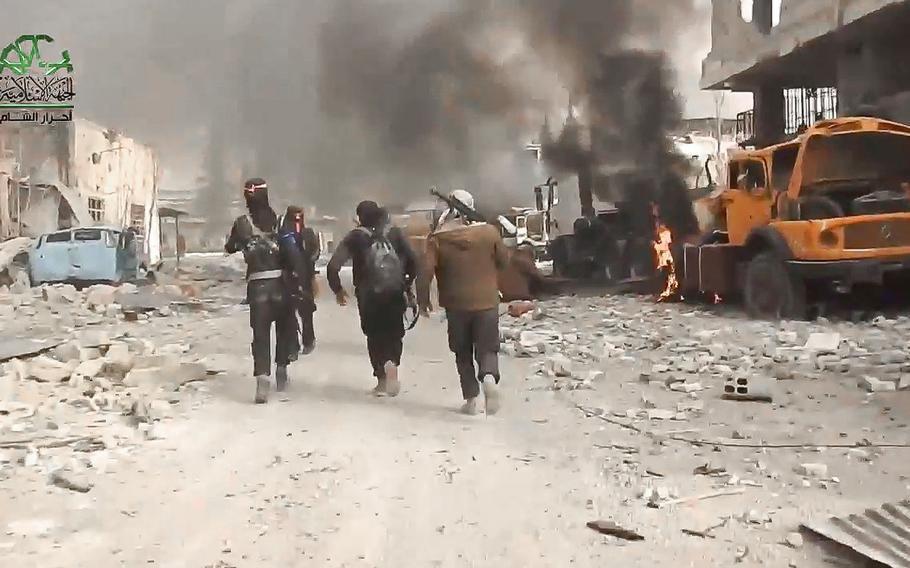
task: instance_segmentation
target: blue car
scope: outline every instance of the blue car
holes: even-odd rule
[[[137,279],[139,269],[138,244],[134,231],[103,227],[88,227],[57,231],[43,235],[36,240],[28,253],[31,284],[66,282],[81,285],[100,283],[116,284]]]

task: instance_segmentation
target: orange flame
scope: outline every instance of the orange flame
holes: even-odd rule
[[[658,272],[665,272],[667,276],[667,282],[665,288],[659,296],[658,301],[663,301],[674,297],[677,293],[679,285],[675,268],[675,264],[671,249],[672,241],[673,243],[672,233],[666,225],[662,224],[660,220],[658,207],[655,204],[652,208],[656,225],[656,231],[653,246],[656,256]]]

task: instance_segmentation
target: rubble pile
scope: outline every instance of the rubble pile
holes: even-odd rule
[[[172,416],[184,398],[183,393],[206,389],[199,382],[230,369],[231,364],[191,356],[184,324],[196,320],[179,317],[182,313],[212,308],[209,302],[198,299],[200,286],[165,278],[156,285],[94,285],[81,290],[67,283],[30,288],[0,287],[0,480],[19,467],[35,468],[48,474],[49,484],[73,491],[90,492],[93,474],[105,471],[137,444],[160,436],[159,422]]]
[[[187,345],[174,344],[158,347],[148,340],[125,335],[115,337],[102,330],[88,329],[75,332],[73,338],[44,353],[28,358],[10,360],[0,365],[0,471],[19,466],[45,468],[57,486],[75,483],[72,478],[99,467],[97,462],[102,459],[106,467],[117,452],[129,452],[129,447],[140,441],[157,438],[156,423],[172,416],[173,410],[181,401],[181,388],[224,371],[224,365],[189,358]],[[60,481],[60,469],[70,473],[66,483]]]
[[[552,389],[588,388],[607,373],[633,368],[644,382],[658,384],[676,392],[695,393],[710,385],[727,386],[729,397],[769,398],[778,381],[848,378],[869,392],[910,389],[910,360],[906,348],[910,335],[910,316],[888,319],[881,316],[866,324],[826,321],[772,323],[722,317],[702,309],[678,305],[649,304],[635,297],[616,296],[584,300],[576,298],[541,302],[531,310],[521,310],[521,316],[503,318],[501,338],[503,352],[510,356],[535,358],[536,376],[553,380]]]

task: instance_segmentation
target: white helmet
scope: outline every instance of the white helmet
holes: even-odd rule
[[[472,194],[462,189],[458,189],[450,192],[450,198],[455,199],[472,209],[474,209],[474,198]]]

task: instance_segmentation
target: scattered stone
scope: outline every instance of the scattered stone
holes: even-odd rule
[[[572,366],[572,361],[562,354],[556,354],[547,358],[546,369],[552,375],[558,377],[570,377],[573,375]]]
[[[50,477],[50,483],[58,487],[69,490],[81,493],[87,493],[93,488],[93,484],[88,481],[84,476],[75,474],[74,472],[60,469],[53,472]]]
[[[893,380],[881,380],[871,376],[865,375],[860,381],[860,386],[870,393],[885,392],[897,391],[897,383]]]
[[[105,363],[104,359],[95,359],[84,361],[77,366],[73,374],[83,377],[93,379],[99,375],[104,367]]]
[[[668,410],[658,409],[648,409],[647,415],[649,420],[671,420],[676,417],[676,413],[672,411]]]
[[[897,384],[897,390],[910,390],[910,375],[904,375],[901,376]]]
[[[826,464],[818,463],[806,463],[798,465],[794,469],[795,473],[807,477],[821,478],[827,476],[828,468]]]
[[[42,296],[45,301],[56,304],[60,304],[67,303],[71,304],[77,301],[79,294],[75,286],[68,284],[52,285],[42,287]]]
[[[117,290],[114,286],[100,284],[89,287],[86,291],[86,303],[91,310],[99,307],[103,308],[115,302]]]
[[[806,350],[819,353],[832,353],[836,351],[840,345],[842,339],[840,333],[825,333],[818,332],[811,333],[804,347]]]
[[[508,309],[508,314],[513,317],[519,317],[534,310],[535,308],[535,303],[531,301],[516,301],[509,304]]]
[[[677,382],[670,385],[670,390],[678,392],[690,393],[697,392],[703,390],[703,386],[699,383]]]
[[[787,535],[785,542],[788,546],[795,549],[799,549],[803,546],[804,542],[803,536],[797,532],[792,532]]]
[[[40,382],[55,383],[66,381],[72,373],[72,369],[67,365],[44,355],[40,355],[28,362],[27,378]]]

